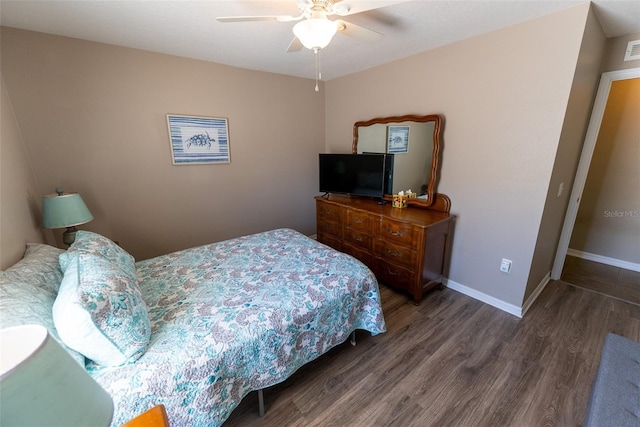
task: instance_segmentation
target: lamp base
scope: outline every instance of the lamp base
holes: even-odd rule
[[[75,226],[70,226],[72,227],[67,227],[66,231],[63,234],[63,243],[64,243],[68,246],[70,246],[75,240],[77,229]]]

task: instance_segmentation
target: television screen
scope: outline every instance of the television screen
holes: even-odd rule
[[[383,154],[319,154],[319,191],[329,193],[339,193],[375,197],[381,198],[384,194],[388,180],[385,166],[387,156]]]

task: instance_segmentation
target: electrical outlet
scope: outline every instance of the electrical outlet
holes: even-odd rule
[[[500,265],[500,271],[506,273],[510,273],[512,262],[513,261],[503,258]]]

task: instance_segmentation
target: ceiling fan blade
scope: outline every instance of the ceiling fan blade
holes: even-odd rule
[[[292,52],[296,52],[301,50],[303,46],[300,40],[296,37],[295,36],[289,45],[286,52],[288,53]]]
[[[336,20],[338,27],[338,32],[347,36],[352,37],[356,39],[368,42],[375,42],[381,40],[384,36],[384,34],[359,26],[343,20]]]
[[[295,17],[290,15],[281,15],[279,16],[242,16],[220,17],[215,18],[220,22],[245,22],[266,21],[289,22],[296,21],[302,19],[303,15]]]
[[[341,1],[335,1],[333,7],[336,14],[342,16],[352,15],[363,12],[388,6],[409,1],[407,0],[360,0],[356,1],[352,0],[343,0]]]

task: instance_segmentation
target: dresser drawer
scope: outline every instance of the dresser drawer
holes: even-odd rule
[[[344,208],[328,203],[318,202],[316,212],[318,222],[330,221],[335,222],[342,223],[344,214]]]
[[[365,212],[354,210],[349,209],[346,213],[346,225],[354,229],[370,233],[372,220],[370,215]]]
[[[317,233],[317,239],[319,242],[331,247],[341,252],[343,249],[342,239],[338,237],[329,234]]]
[[[363,249],[371,253],[373,250],[373,238],[367,233],[350,228],[346,228],[344,232],[344,241],[349,244]]]
[[[325,235],[331,235],[341,239],[342,237],[342,228],[341,224],[336,222],[325,221],[323,222],[317,222],[317,233]]]
[[[374,258],[371,253],[367,251],[357,247],[352,246],[348,244],[344,244],[342,247],[342,251],[354,257],[362,262],[368,266],[372,266]]]
[[[413,290],[415,273],[411,270],[376,257],[375,272],[380,280],[393,287],[405,289],[411,291]]]
[[[414,228],[411,225],[382,218],[380,221],[379,234],[382,240],[390,240],[407,246],[411,246],[413,241]]]
[[[412,269],[416,264],[417,260],[417,253],[409,247],[379,239],[375,241],[374,254],[378,257],[389,261],[395,263],[401,264]]]

